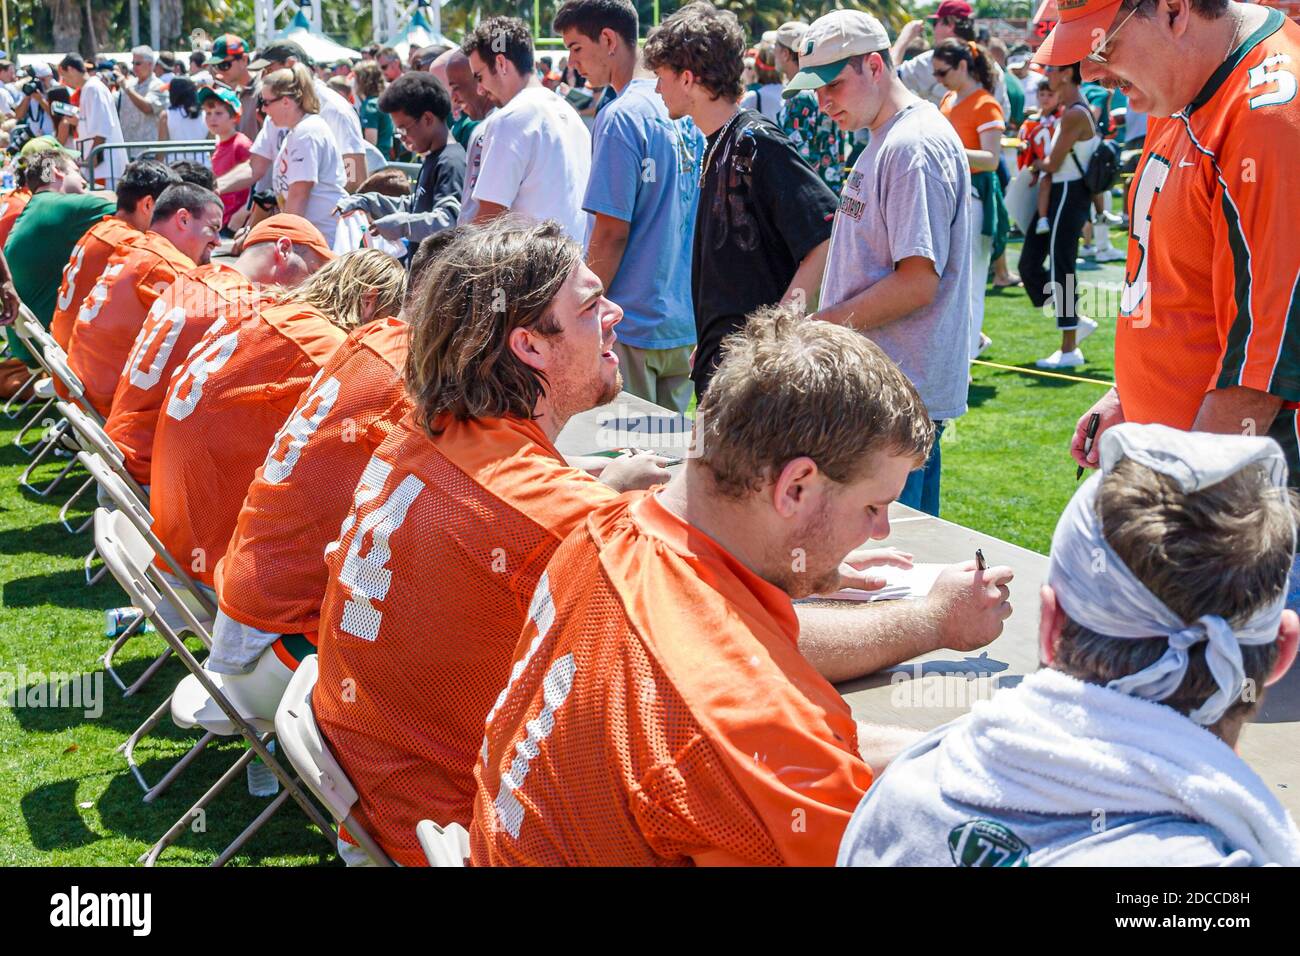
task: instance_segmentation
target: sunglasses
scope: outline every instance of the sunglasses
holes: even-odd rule
[[[222,71],[227,71],[233,66],[233,59],[227,59],[214,64],[215,69]]]
[[[937,69],[933,71],[933,76],[937,79],[942,79],[948,75],[951,71],[951,69],[943,70],[941,71]]]
[[[1086,59],[1092,62],[1100,64],[1107,64],[1106,52],[1109,45],[1122,28],[1138,11],[1142,4],[1140,0],[1137,4],[1112,32],[1103,38],[1100,43],[1096,44],[1092,52],[1087,54]]]

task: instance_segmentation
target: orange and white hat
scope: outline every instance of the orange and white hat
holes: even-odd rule
[[[1122,0],[1056,0],[1059,20],[1035,53],[1034,60],[1041,64],[1062,66],[1080,62],[1098,47],[1110,28]]]
[[[301,216],[285,213],[280,213],[261,221],[252,228],[244,242],[245,248],[264,242],[273,242],[281,238],[286,238],[296,245],[304,246],[313,250],[327,260],[337,258],[318,228]]]

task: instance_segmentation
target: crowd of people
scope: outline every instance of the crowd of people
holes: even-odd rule
[[[1232,749],[1264,693],[1296,659],[1297,367],[1294,248],[1241,159],[1245,149],[1280,176],[1300,138],[1294,75],[1300,30],[1275,11],[1225,0],[1081,0],[1029,61],[976,41],[968,4],[943,0],[929,50],[915,24],[893,40],[875,17],[850,9],[782,27],[751,48],[735,16],[701,1],[684,6],[641,39],[636,9],[626,0],[565,0],[552,23],[568,54],[559,68],[538,60],[525,22],[486,18],[456,48],[419,51],[408,64],[386,47],[338,73],[283,41],[252,53],[237,36],[220,36],[205,61],[213,83],[172,75],[158,130],[182,132],[197,108],[228,150],[206,164],[142,158],[86,177],[59,137],[35,137],[20,150],[25,206],[6,227],[0,293],[10,320],[20,300],[52,333],[147,499],[157,537],[217,604],[208,674],[247,716],[269,719],[300,660],[317,654],[316,721],[359,797],[353,818],[397,864],[422,865],[418,821],[465,827],[474,865],[897,864],[1300,864],[1300,831],[1268,787]],[[1096,203],[1086,146],[1103,131],[1082,80],[1123,93],[1152,120],[1130,192],[1132,234],[1116,350],[1117,388],[1080,419],[1071,454],[1093,469],[1056,526],[1038,629],[1043,669],[932,734],[857,722],[833,685],[944,648],[971,652],[998,638],[1009,615],[1012,568],[973,561],[944,568],[926,597],[842,611],[812,599],[846,588],[880,586],[873,568],[910,564],[909,554],[863,546],[888,536],[893,501],[938,513],[942,431],[965,411],[987,275],[1006,286],[1002,137],[1025,122],[1025,170],[1034,180],[1020,277],[1036,305],[1052,300],[1063,343],[1050,367],[1070,366],[1088,329],[1071,300],[1078,241]],[[697,454],[674,466],[652,453],[566,459],[555,447],[563,427],[626,390],[695,418]],[[366,165],[384,143],[420,159],[415,185]],[[338,234],[354,212],[391,247],[339,250]],[[81,124],[113,105],[94,75],[79,85]],[[130,110],[161,104],[141,49]],[[368,858],[344,831],[338,851],[351,864]],[[589,118],[571,92],[591,91]]]

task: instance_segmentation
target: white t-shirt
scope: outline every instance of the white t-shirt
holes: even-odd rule
[[[202,140],[211,138],[204,115],[201,111],[196,117],[190,117],[183,108],[175,107],[167,109],[167,118],[168,138],[172,141],[183,141]]]
[[[489,202],[508,207],[511,211],[536,220],[556,219],[572,239],[581,242],[585,239],[587,216],[582,207],[591,167],[591,135],[575,110],[561,97],[541,86],[527,87],[483,123],[481,167],[471,195],[476,202]]]
[[[332,130],[321,116],[309,113],[285,137],[272,166],[272,185],[275,193],[283,202],[291,184],[306,181],[313,183],[307,207],[303,215],[319,229],[327,242],[332,244],[338,220],[332,213],[339,200],[345,195],[346,180],[341,157]]]
[[[741,99],[741,109],[752,109],[760,112],[774,123],[778,122],[777,118],[780,108],[783,103],[782,94],[783,86],[778,83],[761,85],[757,90],[748,90]]]
[[[78,104],[80,116],[77,136],[79,141],[102,136],[105,144],[124,143],[117,110],[110,90],[98,77],[91,75],[81,89]],[[101,160],[97,165],[94,172],[95,179],[105,179],[107,188],[113,188],[116,182],[107,182],[113,172],[120,173],[126,164],[126,156],[120,156],[110,160]],[[83,147],[87,156],[91,146],[89,142]]]
[[[340,156],[365,153],[365,141],[362,133],[358,114],[342,96],[317,79],[314,85],[321,107],[319,116],[327,125],[333,136],[333,141]],[[273,162],[279,153],[284,134],[268,117],[252,146],[251,152]]]

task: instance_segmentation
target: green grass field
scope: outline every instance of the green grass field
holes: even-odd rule
[[[103,636],[103,609],[127,603],[124,594],[109,576],[92,588],[85,585],[81,563],[92,542],[89,531],[73,538],[57,522],[58,507],[75,482],[48,501],[20,492],[16,481],[27,460],[11,443],[18,425],[0,419],[0,681],[6,681],[0,703],[0,865],[131,865],[240,754],[235,744],[212,747],[155,804],[147,805],[116,748],[148,715],[184,672],[173,662],[135,697],[125,700],[97,663],[107,644]],[[1075,486],[1075,470],[1066,450],[1076,418],[1103,392],[1103,386],[1058,380],[976,365],[968,415],[951,425],[944,437],[943,517],[1036,550],[1046,551],[1056,519]],[[1032,308],[1019,289],[989,293],[985,329],[995,342],[983,358],[1001,365],[1028,366],[1060,344],[1051,320]],[[329,848],[291,801],[235,861],[235,865],[336,865]],[[162,857],[162,864],[209,863],[265,804],[249,796],[241,779],[214,803],[200,832],[189,832]],[[48,696],[87,674],[92,682],[102,679],[102,715],[87,717],[84,708],[17,706],[21,687],[28,703],[42,690]],[[135,752],[148,778],[154,781],[193,739],[166,721]],[[1083,348],[1090,361],[1078,374],[1108,382],[1112,377],[1113,311],[1097,310],[1102,326]],[[162,648],[161,639],[150,636],[131,642],[117,661],[127,679],[138,675]],[[1120,282],[1119,267],[1080,273],[1081,282]]]

